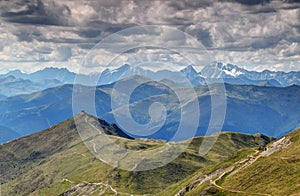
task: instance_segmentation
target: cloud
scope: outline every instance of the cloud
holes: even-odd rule
[[[14,9],[16,4],[10,5],[12,7],[7,7],[6,10],[2,10],[1,14],[4,19],[9,22],[28,24],[45,25],[69,25],[70,21],[68,20],[71,15],[71,10],[65,5],[59,4],[54,1],[47,1],[37,0],[36,2],[32,1],[27,4],[19,5],[19,6],[23,6],[18,10]]]
[[[239,3],[241,4],[253,6],[254,5],[263,5],[271,2],[271,0],[220,0],[220,2],[228,2]]]
[[[50,62],[58,66],[55,62],[60,62],[60,66],[69,66],[79,67],[81,59],[91,51],[99,41],[112,34],[130,27],[153,24],[174,27],[189,34],[202,43],[208,52],[217,60],[240,64],[250,69],[275,68],[281,70],[300,70],[299,61],[300,25],[300,5],[298,0],[279,1],[261,0],[240,0],[192,1],[188,0],[174,1],[169,0],[165,1],[130,0],[123,1],[115,0],[87,1],[49,0],[43,0],[21,1],[14,0],[10,1],[0,1],[0,42],[0,56],[2,62],[31,62],[34,67],[48,66]],[[125,44],[138,42],[142,44],[153,43],[168,47],[181,45],[194,42],[181,35],[171,32],[159,32],[152,34],[140,31],[122,35],[112,43],[115,48],[120,47]],[[191,50],[190,54],[194,55],[193,61],[204,63],[202,54],[197,55],[196,51]],[[103,53],[112,57],[117,50],[108,46]],[[161,57],[157,54],[148,54],[146,58],[155,58],[168,59],[167,57]],[[137,53],[141,58],[143,53]],[[168,58],[172,62],[172,55]],[[129,60],[124,57],[124,62]],[[161,38],[157,39],[158,34]]]

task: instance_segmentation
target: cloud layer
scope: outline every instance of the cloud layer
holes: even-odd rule
[[[251,70],[261,70],[265,69],[289,71],[294,70],[300,70],[300,5],[298,0],[280,1],[257,0],[197,1],[182,0],[178,1],[167,1],[129,0],[124,1],[108,0],[94,1],[90,0],[80,1],[57,0],[15,1],[2,1],[0,3],[0,73],[17,68],[26,71],[34,71],[47,66],[66,67],[74,71],[78,70],[84,58],[98,42],[115,32],[140,25],[161,25],[175,28],[187,33],[202,43],[209,53],[214,59],[228,63],[234,63]],[[159,36],[165,36],[167,41],[173,40],[179,42],[175,44],[181,45],[180,41],[188,42],[186,37],[178,39],[173,32],[160,34],[160,32],[150,34],[146,32],[135,32],[134,35],[125,35],[119,36],[120,42],[126,40],[126,44],[132,40],[140,38],[145,45],[150,44]],[[146,59],[158,58],[158,53],[140,52],[128,57],[121,57],[123,62],[131,63],[136,56]],[[114,51],[104,48],[103,55],[114,55]],[[100,63],[96,70],[101,71],[104,65]],[[171,55],[172,60],[177,59]]]

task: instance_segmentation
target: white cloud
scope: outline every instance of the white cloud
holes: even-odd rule
[[[300,44],[300,13],[298,4],[285,4],[279,1],[273,1],[269,4],[249,6],[235,3],[210,1],[193,2],[184,0],[179,2],[165,1],[137,1],[133,0],[123,1],[110,0],[92,1],[69,1],[40,0],[30,2],[33,15],[18,17],[12,14],[28,10],[30,6],[16,1],[0,2],[1,6],[0,11],[2,15],[0,29],[0,59],[2,70],[11,69],[8,62],[23,70],[34,70],[51,64],[57,66],[65,66],[77,71],[84,56],[90,52],[89,47],[91,47],[106,36],[123,29],[133,24],[162,24],[186,31],[201,41],[206,46],[209,53],[214,55],[212,60],[219,60],[230,63],[235,63],[250,69],[257,69],[300,70],[299,62]],[[185,44],[193,46],[195,40],[167,30],[162,29],[153,34],[149,34],[141,32],[134,32],[130,35],[122,35],[109,44],[114,47],[102,48],[102,55],[89,60],[89,67],[94,70],[99,64],[103,67],[107,66],[109,57],[116,57],[114,53],[127,44],[138,43],[142,45],[160,45],[169,48],[178,48]],[[168,56],[154,52],[143,53],[142,50],[137,50],[135,55],[116,55],[119,59],[118,63],[151,60],[156,59],[173,62],[177,59],[180,65],[185,62],[173,53]],[[200,66],[208,62],[206,51],[202,49],[197,51],[192,49],[187,50],[191,61]],[[23,67],[17,62],[26,62]],[[31,62],[33,68],[27,68]],[[29,19],[27,22],[21,18]]]

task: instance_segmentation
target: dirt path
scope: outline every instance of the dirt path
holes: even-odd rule
[[[256,153],[251,156],[248,156],[248,157],[233,164],[234,165],[228,168],[215,179],[210,181],[211,184],[216,187],[223,190],[234,193],[241,193],[249,195],[259,195],[270,196],[270,194],[258,193],[250,193],[242,191],[236,190],[231,190],[221,186],[217,184],[222,178],[226,178],[226,176],[231,176],[235,174],[248,167],[254,163],[261,157],[265,157],[269,156],[278,151],[289,146],[291,142],[289,138],[284,137],[276,141],[271,144],[263,151],[262,152],[256,151]]]
[[[228,189],[217,184],[217,182],[221,180],[226,175],[232,172],[235,168],[234,166],[232,167],[231,167],[220,175],[218,178],[214,180],[210,180],[210,183],[214,186],[222,190],[223,190],[233,193],[239,193],[247,195],[256,195],[267,196],[271,196],[270,194],[258,193],[251,193],[243,191],[231,189]]]
[[[226,188],[219,185],[218,186],[218,182],[224,178],[231,176],[239,172],[248,167],[254,163],[261,157],[265,157],[269,156],[278,151],[289,146],[291,143],[289,138],[284,137],[269,145],[265,150],[261,152],[257,150],[254,154],[250,155],[246,158],[238,161],[231,166],[225,169],[220,169],[213,172],[207,175],[205,175],[199,178],[202,174],[196,175],[194,178],[196,179],[189,186],[192,188],[186,187],[180,190],[175,196],[179,196],[183,195],[187,192],[199,186],[208,181],[210,181],[210,184],[222,190],[223,190],[234,193],[239,193],[247,195],[255,195],[270,196],[270,194],[260,193],[251,193],[243,191],[237,190],[231,190]]]
[[[87,195],[92,194],[100,190],[102,191],[98,194],[101,195],[105,195],[108,191],[112,191],[115,195],[129,195],[131,196],[132,194],[121,192],[120,192],[113,188],[110,184],[102,183],[103,182],[95,183],[84,182],[86,181],[83,182],[78,184],[66,191],[62,194],[60,195],[72,195],[76,194],[81,195]],[[67,182],[71,184],[75,184],[74,182],[68,179],[63,179],[62,182]]]

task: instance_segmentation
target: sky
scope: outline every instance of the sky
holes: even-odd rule
[[[260,71],[267,69],[277,71],[300,71],[300,0],[230,0],[224,1],[200,0],[196,1],[190,0],[118,0],[28,0],[24,1],[14,0],[0,0],[0,72],[2,73],[12,70],[19,69],[25,72],[32,72],[48,67],[64,67],[75,72],[82,71],[82,67],[91,71],[101,71],[108,67],[119,66],[123,63],[136,64],[143,62],[162,61],[166,64],[165,68],[178,69],[190,63],[195,64],[200,68],[207,63],[202,59],[207,59],[235,64],[245,69]],[[120,55],[120,48],[127,48],[131,50]],[[148,68],[155,70],[157,62]],[[108,40],[109,44],[103,44],[104,40]],[[137,43],[140,48],[132,48]],[[152,25],[151,29],[143,25]],[[186,47],[178,50],[182,46]]]

